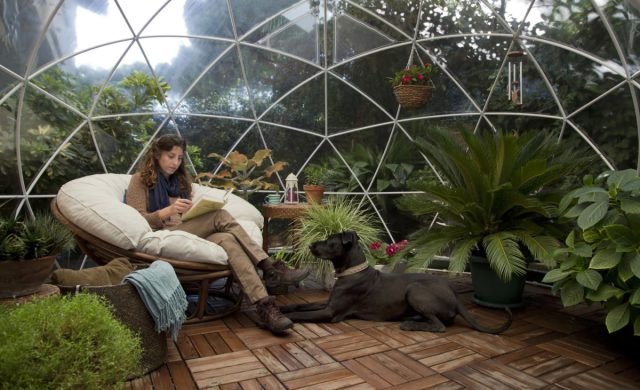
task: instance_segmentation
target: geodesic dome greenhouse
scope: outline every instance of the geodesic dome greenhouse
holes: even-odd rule
[[[151,141],[160,134],[177,133],[188,139],[188,165],[194,174],[219,169],[210,153],[224,154],[237,150],[248,155],[263,147],[273,150],[273,159],[289,162],[277,179],[282,187],[289,171],[302,176],[304,167],[312,163],[329,164],[340,174],[332,191],[352,195],[375,211],[392,240],[406,233],[405,217],[393,207],[393,199],[410,190],[407,182],[431,168],[411,141],[435,127],[477,131],[557,131],[558,142],[582,146],[599,157],[592,170],[638,168],[640,67],[640,1],[569,0],[435,1],[409,0],[281,0],[259,1],[237,0],[5,0],[0,3],[0,169],[2,173],[0,213],[15,216],[46,207],[61,185],[72,179],[95,173],[131,173]],[[434,64],[432,101],[420,108],[405,109],[396,102],[389,80],[400,68],[423,63]],[[514,80],[520,81],[518,102],[511,95]]]

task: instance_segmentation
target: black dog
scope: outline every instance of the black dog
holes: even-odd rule
[[[337,279],[327,302],[289,305],[281,306],[281,311],[294,322],[337,322],[347,318],[355,318],[374,321],[391,321],[419,317],[402,322],[401,329],[437,332],[445,332],[445,326],[452,323],[455,316],[459,314],[476,330],[488,333],[500,333],[508,329],[512,322],[511,312],[507,310],[509,318],[503,325],[495,329],[482,326],[470,314],[459,300],[447,280],[436,276],[414,273],[382,273],[368,266],[363,253],[358,243],[358,235],[354,232],[345,232],[332,235],[326,240],[313,243],[310,248],[312,253],[319,258],[329,260],[333,263]]]

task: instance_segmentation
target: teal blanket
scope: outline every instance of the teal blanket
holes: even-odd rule
[[[186,295],[178,279],[172,266],[167,262],[160,260],[155,260],[148,268],[132,272],[123,278],[123,282],[127,282],[135,286],[138,293],[155,322],[155,328],[157,332],[169,330],[175,342],[177,339],[177,335],[186,317],[187,302]]]

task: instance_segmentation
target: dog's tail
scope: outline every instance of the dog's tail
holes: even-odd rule
[[[497,328],[490,328],[482,325],[469,313],[464,305],[458,300],[458,312],[474,329],[484,333],[497,334],[501,333],[505,331],[511,326],[513,319],[512,313],[508,307],[505,307],[508,317],[507,321],[502,325]]]

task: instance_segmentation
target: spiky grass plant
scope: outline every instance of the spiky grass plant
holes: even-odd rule
[[[0,218],[0,261],[5,260],[29,260],[52,255],[56,255],[63,251],[71,249],[75,246],[72,233],[63,225],[54,218],[51,214],[43,212],[37,212],[33,218],[27,218],[23,221],[7,220]]]
[[[307,267],[319,277],[323,279],[332,274],[333,268],[330,262],[316,259],[310,251],[309,246],[314,242],[325,239],[330,235],[346,231],[355,231],[359,237],[359,243],[363,251],[368,254],[370,244],[378,239],[381,233],[380,227],[374,214],[363,207],[359,206],[356,200],[343,197],[331,197],[326,204],[310,206],[296,224],[293,229],[294,244],[296,264]]]

